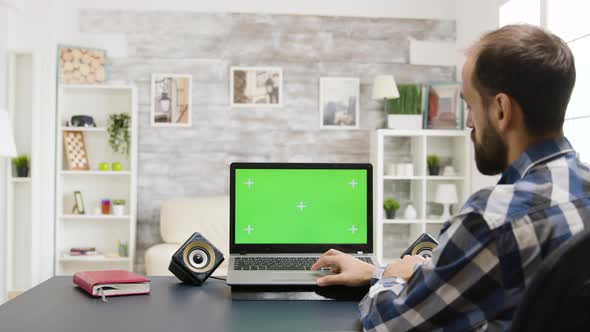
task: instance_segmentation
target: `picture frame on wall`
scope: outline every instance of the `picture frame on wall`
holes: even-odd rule
[[[153,73],[151,77],[151,125],[157,127],[190,127],[192,124],[192,76],[184,74],[175,74]]]
[[[63,84],[104,84],[107,79],[107,67],[106,67],[107,53],[105,49],[100,49],[74,46],[58,45],[57,66],[58,83]]]
[[[465,127],[465,117],[464,102],[460,96],[461,90],[461,84],[457,82],[441,82],[437,83],[429,83],[426,87],[426,93],[424,93],[424,129],[450,129],[463,130]]]
[[[320,110],[320,129],[360,129],[360,105],[359,101],[360,95],[360,82],[358,78],[342,77],[320,77],[320,100],[319,104]]]
[[[273,107],[280,108],[283,104],[283,75],[282,68],[276,67],[230,67],[230,107]]]

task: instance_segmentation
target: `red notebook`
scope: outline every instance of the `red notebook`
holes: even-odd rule
[[[114,296],[140,294],[146,294],[150,293],[149,279],[137,274],[123,270],[111,270],[107,271],[85,271],[76,273],[73,278],[73,282],[90,294],[95,297]]]

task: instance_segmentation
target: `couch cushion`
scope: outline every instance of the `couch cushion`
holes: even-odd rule
[[[182,244],[195,232],[199,232],[216,247],[223,252],[227,258],[229,255],[229,196],[215,196],[211,197],[170,199],[162,204],[160,216],[160,227],[161,235],[166,243],[173,243]]]
[[[229,197],[225,196],[218,196],[216,197],[190,198],[185,198],[173,199],[166,201],[162,204],[160,215],[160,228],[162,237],[166,243],[184,243],[192,233],[197,231],[202,233],[208,238],[207,232],[210,228],[213,236],[221,231],[228,232],[229,228]]]

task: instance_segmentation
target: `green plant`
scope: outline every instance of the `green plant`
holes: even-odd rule
[[[421,85],[416,85],[413,84],[409,85],[399,85],[398,88],[399,94],[399,98],[395,99],[388,99],[387,112],[389,114],[414,114],[414,115],[422,113],[422,89]]]
[[[119,152],[123,154],[129,155],[130,149],[130,135],[129,128],[131,121],[130,115],[127,113],[123,113],[119,114],[110,114],[108,121],[108,126],[107,130],[109,134],[109,143],[112,148],[114,152]]]
[[[386,199],[383,204],[384,209],[388,211],[395,211],[399,209],[400,208],[400,204],[397,200],[390,198],[391,199]]]
[[[123,199],[117,199],[112,201],[113,205],[125,205],[126,201]]]
[[[439,167],[440,165],[440,158],[436,155],[428,155],[427,158],[427,163],[428,167]]]
[[[12,164],[17,168],[25,167],[29,167],[29,160],[27,155],[23,154],[24,155],[20,155],[15,158],[12,159]]]

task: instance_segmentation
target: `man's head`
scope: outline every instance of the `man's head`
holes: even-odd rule
[[[510,25],[486,34],[469,50],[462,74],[462,95],[468,108],[467,126],[473,129],[471,135],[474,145],[477,168],[482,174],[491,175],[500,173],[509,165],[511,152],[520,154],[527,145],[544,138],[561,136],[565,113],[575,81],[575,69],[573,55],[565,42],[556,36],[539,28],[528,25]]]

